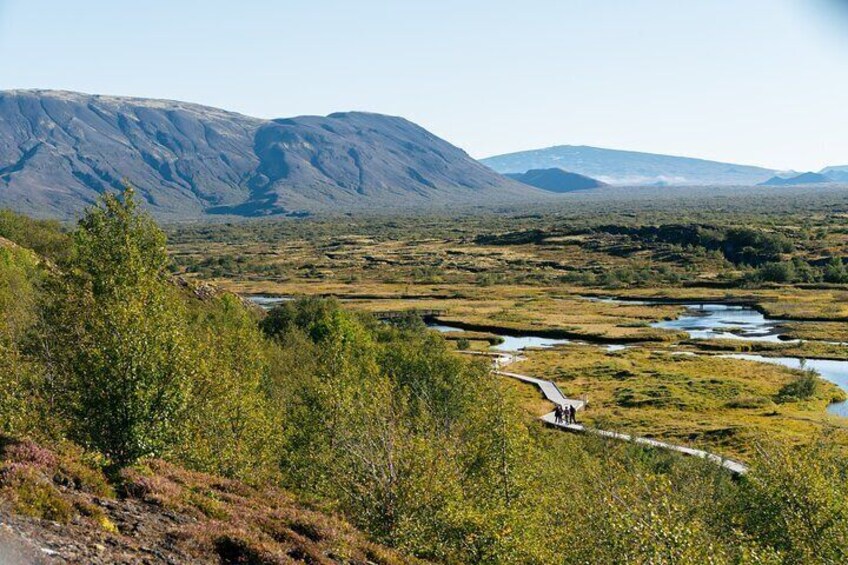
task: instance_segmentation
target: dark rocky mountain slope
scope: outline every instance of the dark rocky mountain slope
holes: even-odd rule
[[[551,168],[547,169],[533,169],[523,173],[508,173],[507,176],[525,184],[539,188],[551,192],[562,193],[597,188],[602,186],[606,186],[606,184],[590,177],[570,172],[557,168]]]
[[[229,214],[253,216],[280,214],[290,215],[361,208],[392,208],[522,200],[544,194],[492,172],[454,146],[403,118],[356,112],[273,120],[262,120],[227,111],[184,102],[92,95],[60,91],[23,90],[0,92],[0,205],[38,216],[71,217],[105,190],[120,188],[125,180],[134,185],[156,215],[174,218],[202,217],[207,214]]]

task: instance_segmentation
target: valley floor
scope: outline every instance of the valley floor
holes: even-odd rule
[[[533,336],[553,341],[554,347],[531,351],[515,370],[554,381],[570,394],[591,398],[584,419],[590,424],[715,450],[729,456],[746,457],[760,438],[775,437],[801,443],[820,432],[830,432],[838,444],[848,445],[848,419],[827,412],[830,402],[844,400],[844,391],[834,383],[820,379],[815,395],[793,401],[780,392],[802,374],[784,366],[724,357],[731,354],[754,354],[776,359],[823,359],[848,362],[848,287],[829,283],[749,284],[752,268],[730,262],[716,251],[661,241],[664,227],[648,233],[630,218],[578,217],[572,223],[542,215],[522,217],[419,218],[361,222],[314,221],[301,224],[239,224],[203,233],[186,229],[174,231],[174,255],[187,276],[211,277],[222,287],[245,296],[335,296],[348,308],[376,313],[414,310],[434,315],[439,324],[464,331],[444,332],[449,341],[482,351],[506,336]],[[811,265],[848,250],[848,240],[838,227],[840,218],[821,215],[783,215],[778,225],[767,214],[748,212],[739,217],[711,217],[706,227],[672,226],[669,233],[732,230],[734,220],[789,239],[801,237],[796,224],[820,225],[816,237],[806,235],[784,259],[801,257]],[[656,327],[662,320],[673,320],[686,313],[687,303],[746,305],[771,318],[780,318],[780,340],[691,339],[687,332]],[[531,389],[520,392],[532,414],[543,414],[551,408]],[[680,217],[666,211],[653,220],[659,223]]]

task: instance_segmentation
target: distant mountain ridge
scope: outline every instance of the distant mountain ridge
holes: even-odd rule
[[[844,183],[848,183],[848,166],[829,166],[818,172],[825,176],[833,182]]]
[[[174,101],[94,95],[63,91],[21,90],[0,92],[0,205],[39,216],[72,217],[106,190],[120,188],[125,180],[133,184],[154,213],[167,218],[198,218],[210,214],[230,214],[246,216],[293,215],[364,208],[382,209],[523,200],[544,197],[545,193],[496,174],[458,148],[403,118],[359,112],[265,120],[200,105]]]
[[[547,148],[500,155],[482,159],[483,163],[502,174],[521,173],[533,169],[558,168],[597,179],[605,183],[616,185],[738,185],[753,186],[763,182],[776,175],[777,171],[760,167],[732,164],[693,158],[591,147],[563,145]]]
[[[760,184],[762,186],[789,186],[798,185],[817,184],[835,182],[830,177],[824,174],[811,172],[808,172],[790,176],[775,176]]]
[[[556,193],[563,193],[584,190],[606,186],[606,184],[590,177],[570,172],[557,168],[551,168],[547,169],[533,169],[523,173],[506,173],[507,176],[525,184]]]

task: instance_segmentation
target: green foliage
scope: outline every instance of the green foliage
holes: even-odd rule
[[[71,436],[85,445],[103,452],[122,465],[140,457],[166,454],[179,440],[179,428],[184,412],[189,383],[196,371],[189,353],[183,309],[175,291],[166,281],[167,258],[164,235],[150,218],[138,211],[132,190],[128,189],[121,199],[111,194],[105,195],[102,205],[88,210],[73,235],[73,245],[66,272],[60,277],[45,319],[45,331],[49,345],[49,362],[57,374],[54,380]]]
[[[412,310],[403,313],[402,316],[388,320],[389,323],[395,327],[408,332],[422,332],[426,330],[426,324],[420,315],[416,311]]]
[[[805,371],[804,374],[783,386],[779,391],[777,395],[777,402],[782,403],[808,399],[814,397],[818,389],[819,377],[814,371]]]
[[[0,423],[11,434],[66,435],[122,464],[155,454],[195,469],[264,484],[280,482],[315,501],[341,511],[374,538],[414,555],[445,563],[776,563],[843,562],[848,541],[848,466],[826,439],[810,448],[763,448],[748,477],[735,481],[707,462],[545,430],[523,414],[505,383],[491,374],[485,362],[456,354],[442,337],[426,330],[415,314],[388,324],[344,310],[335,300],[305,299],[282,304],[260,320],[234,296],[190,297],[171,283],[163,233],[136,206],[130,190],[122,199],[109,195],[79,223],[67,258],[45,287],[46,272],[31,253],[12,247],[0,247]],[[639,227],[634,235],[647,241],[669,240],[669,253],[756,265],[769,280],[813,282],[820,274],[807,262],[781,260],[795,246],[787,237],[762,228],[739,228]],[[70,515],[55,484],[71,483],[94,494],[109,490],[98,473],[87,473],[28,446],[0,472],[0,490],[25,513],[62,521]],[[124,486],[144,493],[150,501],[191,506],[198,514],[220,520],[237,520],[239,492],[215,492],[196,483],[199,478],[156,461],[141,461],[133,469],[171,468],[168,480],[136,473]],[[682,271],[640,260],[591,274],[573,274],[588,284],[641,285],[660,280],[673,283]],[[648,403],[685,407],[693,380],[663,371],[660,385],[649,391],[635,384],[618,397],[619,404]],[[723,407],[763,409],[770,400],[734,388],[725,390],[709,385]],[[802,400],[816,395],[816,378],[805,374],[779,391],[778,401]],[[488,244],[535,244],[545,241],[545,231],[523,232]],[[256,545],[229,543],[226,549],[247,557]],[[822,271],[835,283],[841,267],[832,260]],[[246,263],[234,258],[216,263],[216,268],[239,269]],[[429,268],[411,274],[422,280],[434,280]],[[608,229],[608,235],[630,237],[630,231]]]
[[[54,428],[51,416],[42,394],[44,382],[44,370],[42,366],[19,351],[16,345],[4,344],[0,339],[0,433],[37,436],[53,435]]]
[[[844,283],[848,282],[848,270],[846,270],[845,265],[842,259],[837,257],[832,257],[824,268],[823,278],[826,282],[833,283]]]
[[[734,263],[739,264],[757,265],[767,261],[775,261],[783,254],[790,253],[794,247],[791,241],[784,235],[759,229],[745,227],[743,228],[733,228],[728,230],[720,244],[722,251],[727,258]]]
[[[69,238],[58,222],[50,220],[36,220],[9,210],[0,210],[0,236],[16,243],[22,247],[33,250],[40,255],[56,261],[61,261],[66,257],[69,247]]]
[[[845,458],[834,451],[823,437],[808,446],[794,447],[772,445],[760,449],[749,476],[744,480],[732,511],[743,529],[763,546],[772,548],[780,554],[783,563],[844,563],[848,557],[848,481]]]
[[[84,445],[102,452],[122,466],[143,457],[168,456],[197,469],[258,481],[276,475],[281,437],[280,423],[268,400],[268,347],[253,317],[233,295],[202,301],[187,298],[169,279],[164,235],[147,215],[139,212],[131,189],[120,198],[107,194],[101,206],[88,211],[73,235],[73,246],[65,271],[58,277],[43,323],[49,366],[55,373],[50,392],[67,424],[67,434]]]
[[[34,322],[36,315],[36,305],[42,274],[37,262],[30,252],[23,249],[12,247],[4,247],[0,244],[0,315],[0,340],[4,339],[8,342],[19,340]]]
[[[178,458],[192,468],[227,476],[246,478],[252,481],[267,480],[276,474],[282,434],[279,412],[270,402],[267,392],[269,370],[268,349],[277,347],[263,338],[254,318],[235,296],[226,295],[208,302],[200,304],[191,318],[192,363],[195,369],[188,393],[184,440],[176,449]]]
[[[485,366],[454,355],[440,336],[403,324],[399,327],[367,321],[339,309],[337,303],[303,300],[283,305],[270,313],[264,327],[276,336],[289,357],[281,366],[311,366],[306,375],[275,380],[279,396],[287,398],[287,446],[283,469],[286,483],[299,490],[336,500],[355,521],[379,539],[417,555],[448,561],[472,561],[507,562],[531,555],[514,540],[501,538],[498,532],[509,525],[515,511],[528,509],[522,470],[527,463],[527,431],[513,405],[489,378]]]
[[[768,282],[787,283],[791,282],[795,280],[795,270],[792,262],[774,262],[772,263],[767,263],[757,270],[756,277],[760,280]]]
[[[338,306],[334,301],[311,297],[300,299],[297,303],[291,302],[284,302],[273,308],[260,323],[262,330],[270,337],[280,338],[291,331],[299,330],[304,332],[315,341],[320,341],[328,335],[332,317],[338,310]]]
[[[43,403],[39,402],[40,387],[44,374],[43,367],[22,350],[36,320],[38,302],[41,296],[40,286],[43,275],[34,257],[26,250],[13,247],[0,247],[0,432],[12,434],[33,434],[46,431],[48,427]]]

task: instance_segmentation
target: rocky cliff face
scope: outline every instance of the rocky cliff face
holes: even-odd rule
[[[208,214],[263,215],[282,214],[289,215],[354,208],[407,207],[498,200],[513,200],[533,197],[533,191],[495,173],[470,158],[466,153],[403,118],[363,113],[343,113],[322,117],[262,120],[209,107],[180,102],[92,95],[55,91],[0,91],[0,205],[38,216],[70,217],[95,200],[102,191],[120,188],[125,181],[134,185],[155,214],[165,217],[200,217]]]

